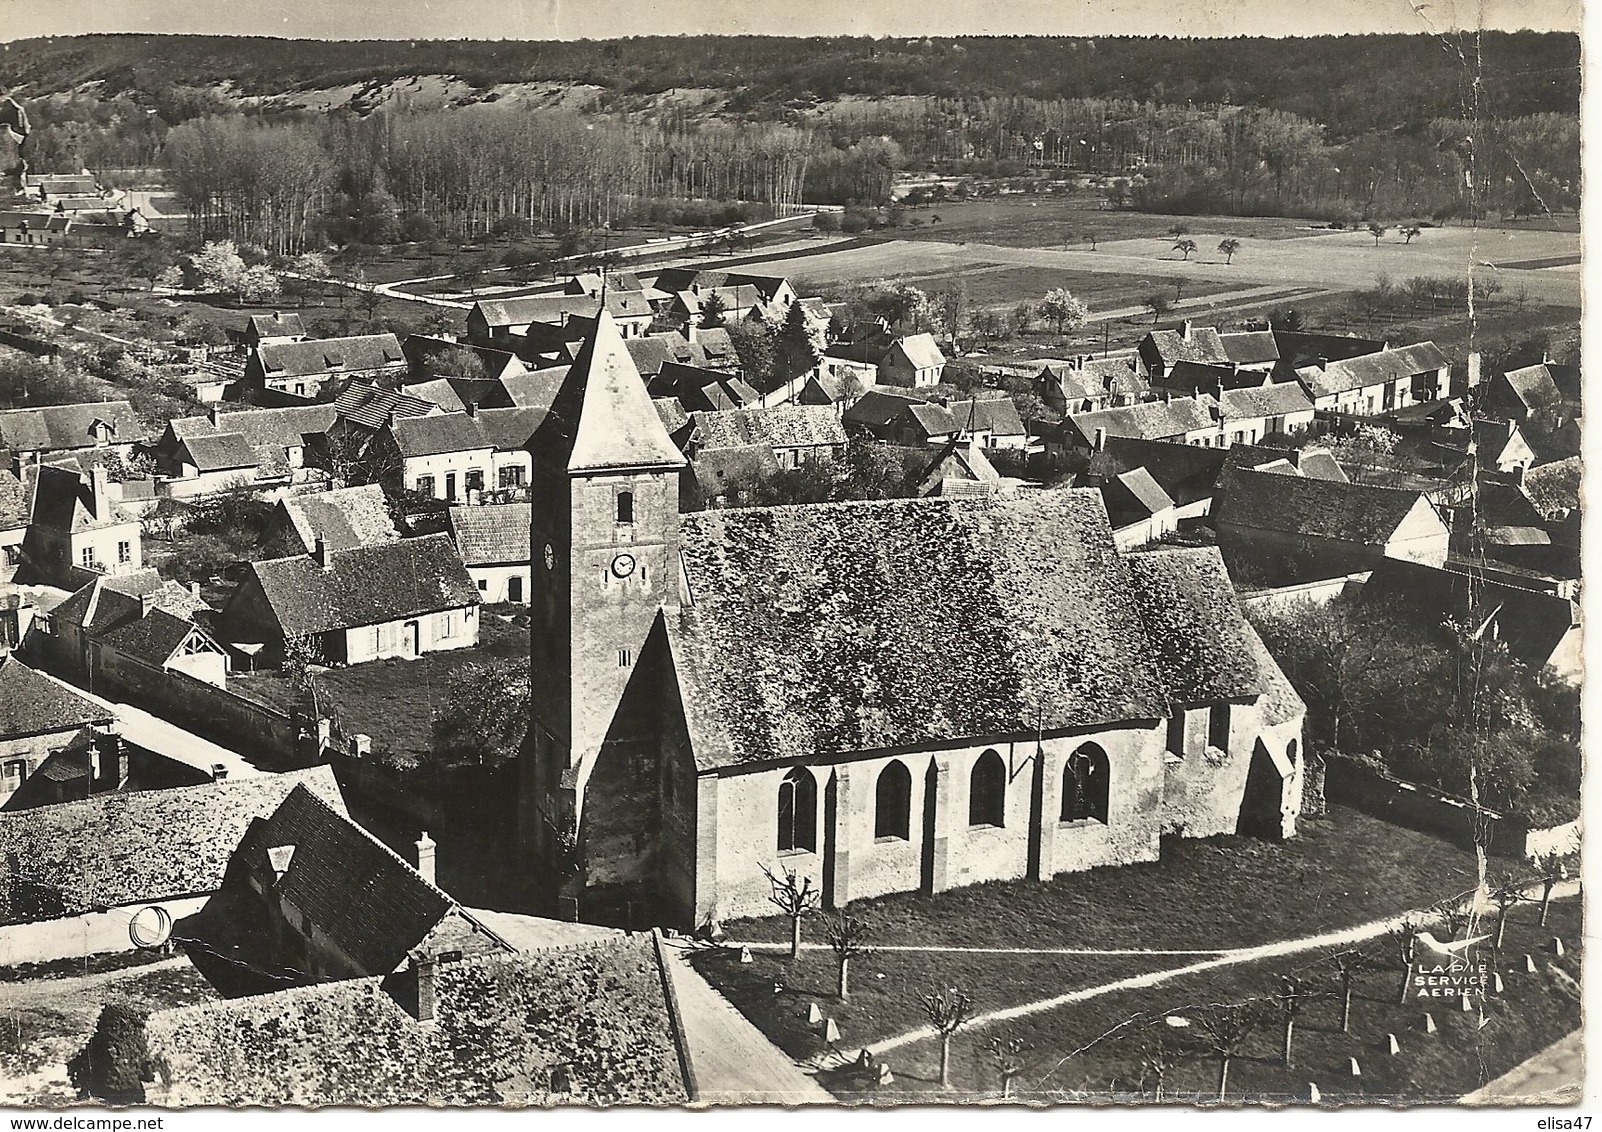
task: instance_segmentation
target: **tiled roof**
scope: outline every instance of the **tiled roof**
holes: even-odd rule
[[[1069,361],[1047,361],[1040,374],[1058,382],[1067,401],[1094,399],[1111,394],[1140,396],[1149,391],[1150,383],[1135,372],[1132,362],[1126,359],[1086,357],[1080,365]]]
[[[498,379],[508,398],[514,406],[525,408],[548,409],[571,367],[559,366],[504,374]]]
[[[30,490],[9,468],[0,468],[0,530],[28,525],[30,516]]]
[[[259,338],[266,337],[303,337],[307,334],[299,313],[277,314],[271,315],[253,315],[248,319],[247,330]]]
[[[1140,467],[1119,474],[1105,485],[1103,491],[1108,500],[1109,515],[1132,502],[1136,508],[1147,516],[1155,515],[1174,507],[1174,502],[1145,468]]]
[[[479,605],[478,592],[448,536],[441,533],[328,553],[333,568],[325,570],[307,555],[249,563],[284,636],[294,637],[387,622],[426,613]]]
[[[845,423],[871,428],[881,428],[889,424],[905,410],[909,404],[926,403],[926,399],[912,392],[873,388],[864,393],[855,403],[845,410],[843,417]]]
[[[343,802],[330,767],[321,767],[173,789],[104,794],[78,801],[0,814],[0,859],[15,860],[17,869],[0,871],[0,915],[7,924],[70,916],[101,907],[114,907],[210,893],[220,886],[230,855],[252,820],[270,814],[297,785],[305,785],[343,813]]]
[[[719,411],[742,408],[759,400],[758,392],[741,379],[721,371],[709,370],[666,361],[649,386],[654,397],[675,397],[691,411]]]
[[[191,619],[194,614],[210,609],[205,602],[179,583],[161,579],[154,569],[146,568],[125,574],[98,576],[56,606],[50,613],[55,623],[74,625],[91,634],[107,630],[124,621],[142,616],[141,597],[150,596],[152,608],[162,609],[180,618]]]
[[[1128,555],[1127,562],[1137,604],[1154,651],[1158,669],[1173,704],[1191,705],[1220,700],[1238,700],[1261,694],[1267,688],[1246,640],[1246,621],[1222,558],[1215,547],[1165,549]]]
[[[768,408],[749,408],[718,412],[692,412],[699,444],[715,448],[735,448],[753,444],[767,444],[775,448],[840,446],[845,444],[846,436],[841,422],[832,407],[787,404]]]
[[[373,430],[379,429],[397,418],[419,417],[440,412],[439,407],[432,402],[400,391],[383,388],[373,383],[353,381],[335,398],[334,409],[339,417]]]
[[[1371,340],[1348,336],[1274,330],[1273,334],[1282,362],[1298,367],[1323,359],[1327,361],[1336,361],[1382,351],[1387,343],[1380,340]]]
[[[409,395],[432,402],[447,412],[462,412],[466,407],[457,390],[450,380],[445,378],[434,378],[426,381],[409,383],[403,386],[403,391]]]
[[[298,535],[304,553],[310,553],[318,536],[322,537],[328,550],[340,551],[363,545],[393,541],[400,538],[381,487],[376,483],[284,498],[278,503],[283,517]]]
[[[496,505],[456,506],[450,508],[449,519],[461,558],[469,566],[511,563],[525,565],[531,561],[531,503],[509,503]]]
[[[604,296],[606,309],[615,318],[632,318],[650,316],[652,312],[649,295],[645,290],[625,291],[608,288]]]
[[[32,509],[33,524],[53,531],[80,532],[108,526],[136,522],[135,518],[107,498],[101,513],[96,513],[92,488],[77,468],[40,465],[36,471]]]
[[[1219,338],[1229,361],[1239,365],[1250,365],[1276,361],[1280,358],[1280,349],[1272,331],[1251,332],[1221,333]]]
[[[1527,408],[1534,409],[1549,407],[1557,404],[1563,399],[1551,372],[1551,367],[1544,363],[1537,364],[1509,371],[1504,375],[1505,381],[1517,397]]]
[[[1212,413],[1218,403],[1206,395],[1199,397],[1172,398],[1166,401],[1160,400],[1069,415],[1067,419],[1070,426],[1080,434],[1083,442],[1093,442],[1097,429],[1104,429],[1107,437],[1130,437],[1152,440],[1160,440],[1183,435],[1189,432],[1218,428],[1218,422]]]
[[[1242,469],[1228,474],[1215,514],[1218,522],[1348,541],[1371,546],[1385,545],[1408,515],[1425,499],[1421,492]]]
[[[1215,363],[1225,363],[1231,360],[1216,328],[1199,327],[1191,329],[1188,339],[1180,330],[1153,330],[1142,344],[1142,353],[1147,352],[1148,344],[1166,366],[1182,360]]]
[[[483,432],[476,417],[463,413],[437,413],[432,415],[393,418],[389,427],[400,453],[407,458],[449,453],[466,452],[494,447],[493,443]]]
[[[97,421],[111,426],[108,444],[130,444],[146,437],[130,402],[119,400],[0,411],[0,448],[19,451],[58,450],[92,447],[96,444],[91,428]]]
[[[337,409],[332,403],[305,406],[220,412],[216,420],[220,430],[242,435],[253,448],[268,446],[280,447],[303,446],[308,438],[325,434],[337,418]]]
[[[497,451],[504,452],[524,450],[545,414],[545,409],[532,407],[482,409],[478,411],[477,420],[482,435]]]
[[[26,666],[16,659],[0,657],[0,741],[79,728],[95,722],[105,722],[112,718],[111,711],[87,699],[62,682]]]
[[[491,328],[540,323],[558,325],[566,322],[569,317],[575,315],[592,319],[601,307],[599,299],[583,295],[538,295],[506,299],[482,299],[475,303],[474,308]]]
[[[1264,685],[1264,691],[1258,701],[1259,717],[1263,727],[1273,727],[1306,716],[1306,705],[1275,660],[1250,620],[1244,622],[1244,638]]]
[[[683,557],[693,603],[668,616],[668,630],[696,760],[703,769],[737,763],[1050,730],[1160,717],[1167,710],[1122,558],[1116,553],[1099,492],[1070,490],[997,495],[976,499],[899,500],[705,512],[683,518]]]
[[[966,431],[987,431],[998,436],[1025,436],[1027,431],[1010,396],[981,400],[950,401],[945,406],[947,411],[960,428]]]
[[[1323,366],[1314,365],[1298,367],[1295,375],[1315,398],[1335,395],[1339,393],[1407,379],[1417,374],[1438,369],[1449,364],[1449,360],[1432,341],[1391,350],[1385,350],[1339,361],[1333,361]]]
[[[160,669],[191,633],[199,633],[203,639],[210,639],[208,634],[190,621],[158,608],[140,617],[131,618],[95,636],[123,655],[141,661],[154,668]]]
[[[900,422],[904,417],[909,423],[908,427],[915,428],[925,440],[949,436],[958,433],[964,425],[945,406],[926,402],[911,402],[905,406],[895,419]]]
[[[568,472],[641,467],[684,468],[685,460],[666,431],[612,317],[602,311],[530,444],[565,457]]]
[[[201,473],[233,469],[247,470],[259,466],[259,461],[245,437],[236,433],[214,433],[210,435],[193,435],[183,442],[192,463]]]
[[[1580,457],[1576,456],[1530,468],[1525,474],[1524,487],[1538,509],[1547,520],[1555,520],[1580,506],[1580,485],[1582,470]]]
[[[161,1103],[168,1105],[344,1106],[527,1106],[566,1102],[581,1105],[680,1105],[689,1099],[663,970],[651,936],[636,935],[558,950],[441,963],[435,974],[435,1022],[421,1025],[385,993],[378,978],[357,979],[158,1012],[146,1023],[150,1052],[164,1067]],[[551,1067],[565,1066],[571,1092],[554,1096],[545,1091]]]
[[[405,358],[398,340],[393,333],[282,343],[263,343],[256,349],[265,374],[274,380],[306,376],[324,377],[333,374],[379,369],[404,368]]]
[[[976,441],[962,443],[952,440],[941,449],[919,482],[918,496],[940,495],[984,494],[1001,488],[1003,481]]]
[[[1310,412],[1313,407],[1311,399],[1298,382],[1286,382],[1244,388],[1224,390],[1220,401],[1225,421],[1283,416]]]
[[[896,341],[892,347],[892,351],[899,349],[913,367],[919,369],[943,366],[946,361],[933,336],[927,332],[904,337]]]
[[[1104,450],[1096,459],[1105,461],[1111,474],[1143,467],[1177,504],[1184,505],[1213,495],[1228,452],[1234,450],[1172,442],[1108,436]]]

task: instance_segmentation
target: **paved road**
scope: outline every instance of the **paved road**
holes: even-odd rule
[[[1580,1101],[1585,1067],[1584,1031],[1576,1031],[1555,1043],[1502,1076],[1462,1098],[1462,1103],[1470,1105],[1498,1105],[1547,1103],[1570,1104]]]

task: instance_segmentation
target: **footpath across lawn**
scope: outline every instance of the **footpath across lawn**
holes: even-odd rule
[[[1161,862],[1061,875],[1044,884],[1024,881],[971,886],[928,897],[905,894],[858,902],[851,909],[870,923],[870,944],[998,948],[1222,951],[1349,928],[1465,894],[1477,883],[1473,855],[1446,842],[1336,806],[1328,818],[1302,821],[1300,838],[1280,844],[1235,837],[1165,841]],[[853,1049],[924,1024],[918,995],[938,987],[962,986],[974,994],[980,1010],[998,1009],[1208,958],[1199,956],[1024,955],[975,952],[880,952],[854,962],[850,1002],[834,1000],[834,957],[828,950],[807,950],[793,962],[785,950],[755,950],[750,964],[740,964],[736,947],[701,951],[693,960],[698,969],[775,1042],[798,1059],[815,1057],[826,1049],[816,1028],[805,1023],[811,1002],[838,1021],[844,1045]],[[777,917],[725,923],[731,941],[787,941],[788,920]],[[823,942],[822,922],[812,917],[804,932],[807,941]]]

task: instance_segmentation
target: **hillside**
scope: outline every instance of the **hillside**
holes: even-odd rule
[[[483,101],[531,91],[536,99],[573,85],[619,97],[653,96],[683,88],[729,92],[731,107],[757,116],[844,96],[933,95],[964,98],[1121,99],[1176,104],[1225,103],[1284,111],[1324,125],[1333,141],[1370,130],[1412,127],[1461,113],[1480,57],[1484,112],[1500,117],[1578,112],[1579,40],[1563,33],[1493,32],[1480,37],[1352,36],[1296,39],[986,38],[912,39],[729,37],[652,37],[578,42],[396,41],[329,42],[227,37],[111,35],[25,40],[10,44],[0,61],[0,86],[29,97],[86,89],[107,100],[123,94],[155,106],[172,101],[174,91],[225,91],[229,100],[282,100],[313,109],[362,102],[363,89],[404,90],[412,81],[459,88],[445,100]]]

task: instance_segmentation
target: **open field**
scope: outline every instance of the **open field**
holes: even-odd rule
[[[1169,228],[1180,224],[1194,232],[1202,228],[1242,239],[1284,239],[1307,235],[1314,222],[1300,219],[1264,217],[1196,217],[1100,208],[1098,195],[1091,193],[1042,195],[1016,195],[987,200],[933,204],[909,210],[899,233],[905,238],[950,241],[979,241],[1017,247],[1088,246],[1088,234],[1094,233],[1098,240],[1140,239],[1167,240]]]

